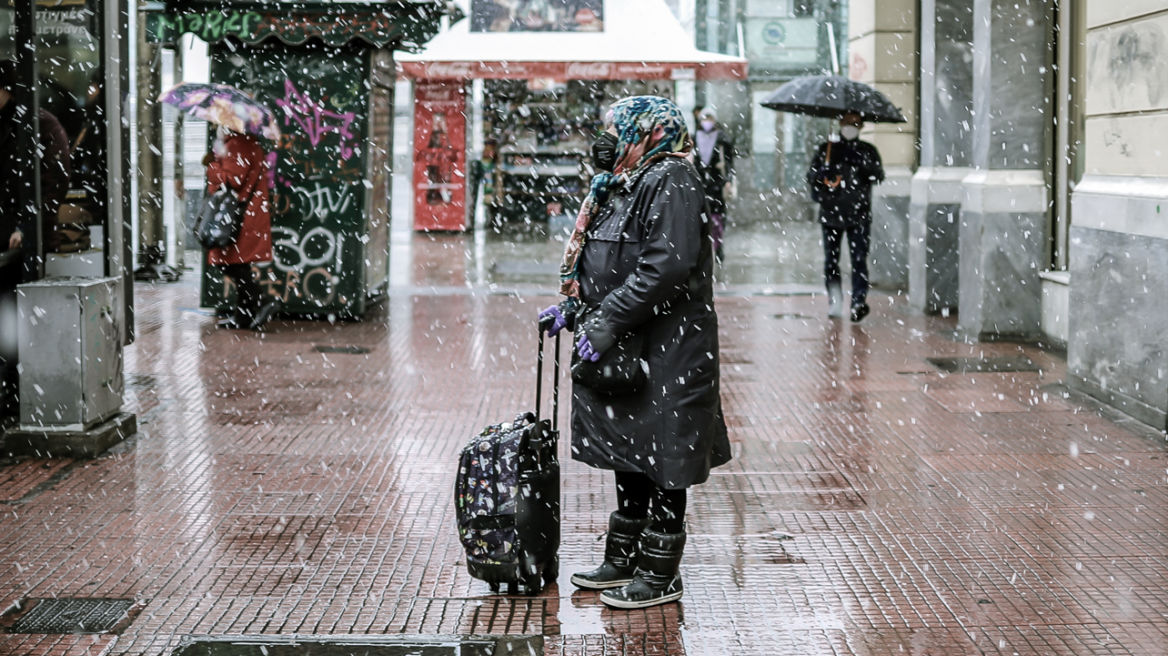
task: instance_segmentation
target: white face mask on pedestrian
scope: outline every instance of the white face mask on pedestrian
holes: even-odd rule
[[[849,141],[857,139],[860,133],[860,128],[853,125],[843,125],[840,129],[840,134],[842,139]]]

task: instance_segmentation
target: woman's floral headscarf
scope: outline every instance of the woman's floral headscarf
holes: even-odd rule
[[[618,132],[618,144],[616,150],[616,164],[613,172],[601,172],[593,177],[589,193],[580,209],[573,232],[567,244],[560,271],[562,295],[579,298],[578,266],[587,228],[614,191],[635,178],[651,164],[667,157],[686,157],[692,146],[684,116],[678,107],[670,100],[655,96],[635,96],[615,102],[609,110],[608,120]]]

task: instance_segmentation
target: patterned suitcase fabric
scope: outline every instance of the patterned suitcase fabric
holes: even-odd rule
[[[515,565],[518,559],[515,516],[519,491],[519,448],[523,437],[534,426],[535,418],[530,412],[518,416],[514,422],[490,425],[470,440],[461,453],[455,493],[459,537],[469,560],[482,565]]]

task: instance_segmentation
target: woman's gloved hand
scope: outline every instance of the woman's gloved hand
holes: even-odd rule
[[[578,353],[582,359],[594,362],[598,361],[601,356],[600,352],[594,350],[592,345],[587,335],[582,335],[576,343],[576,348]]]
[[[545,330],[548,336],[553,337],[568,325],[568,321],[564,316],[559,306],[553,305],[540,312],[539,317],[539,324],[541,329]]]

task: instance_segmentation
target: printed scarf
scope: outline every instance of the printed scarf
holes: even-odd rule
[[[561,294],[571,298],[579,298],[579,262],[589,225],[611,197],[612,193],[638,178],[650,165],[669,157],[687,158],[692,144],[683,114],[671,100],[655,96],[635,96],[615,102],[609,110],[610,122],[618,131],[617,162],[613,172],[600,172],[592,178],[589,192],[580,209],[560,267]]]

